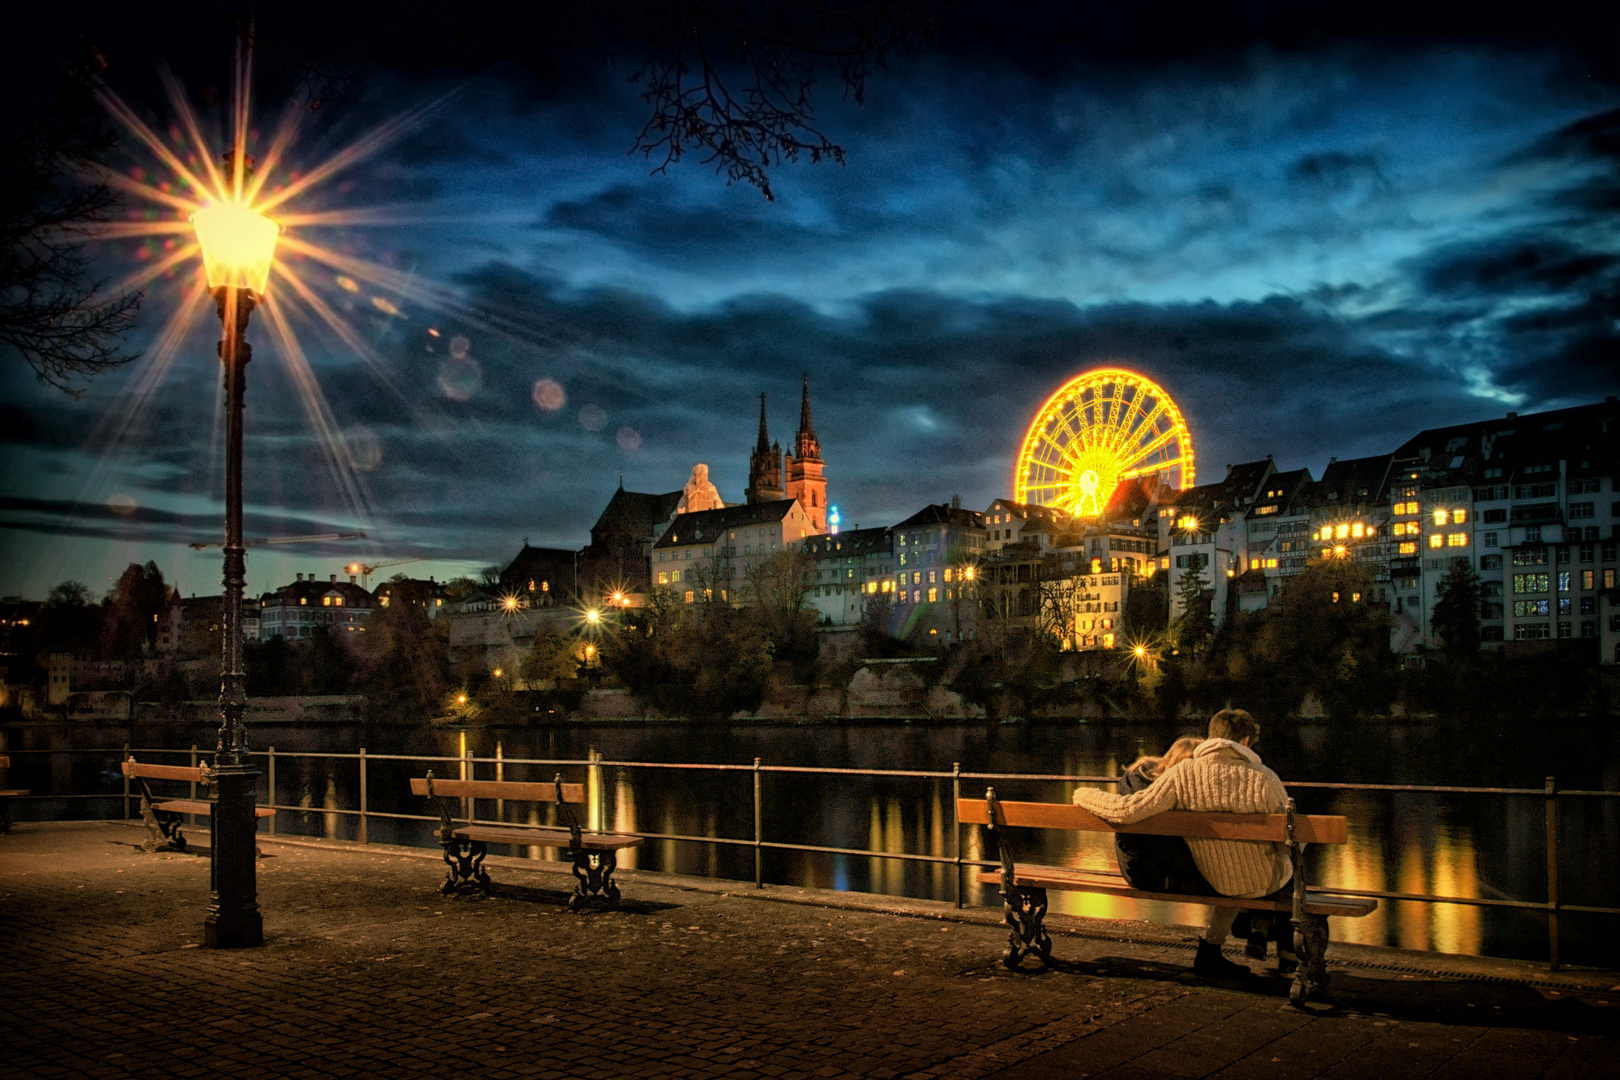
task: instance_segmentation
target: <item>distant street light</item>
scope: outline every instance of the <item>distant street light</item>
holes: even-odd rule
[[[245,368],[252,354],[245,335],[251,313],[265,293],[280,227],[240,199],[253,165],[247,156],[225,155],[226,175],[238,201],[216,202],[196,211],[191,218],[202,253],[205,273],[224,332],[218,350],[223,365],[226,396],[226,495],[224,553],[224,601],[220,730],[211,780],[217,795],[212,814],[211,900],[205,920],[204,939],[209,948],[261,945],[263,938],[262,920],[256,900],[256,784],[260,773],[251,766],[245,735],[245,677],[243,661],[242,614],[245,583],[245,547],[242,534],[242,475]]]

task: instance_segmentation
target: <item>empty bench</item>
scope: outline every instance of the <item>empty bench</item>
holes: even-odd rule
[[[120,764],[124,776],[138,782],[141,794],[141,814],[147,830],[147,838],[141,846],[150,853],[165,845],[177,851],[187,851],[187,841],[181,830],[184,814],[211,817],[213,801],[186,797],[162,797],[154,795],[148,780],[185,782],[189,784],[208,784],[210,769],[206,763],[196,766],[171,766],[140,763],[131,755]],[[256,818],[271,817],[275,812],[270,807],[260,806],[255,808]]]
[[[12,824],[11,811],[11,803],[13,799],[25,797],[30,794],[30,789],[18,789],[0,788],[0,832],[10,833]],[[8,755],[0,755],[0,768],[9,772],[10,760]]]
[[[564,784],[559,775],[552,783],[437,779],[430,771],[425,777],[410,779],[412,794],[435,799],[441,819],[440,840],[448,875],[440,891],[446,895],[473,892],[487,896],[491,882],[483,866],[489,843],[539,846],[563,849],[570,860],[576,883],[568,902],[569,910],[577,912],[594,897],[600,897],[610,907],[617,907],[621,893],[612,879],[619,851],[643,844],[640,837],[582,830],[570,805],[584,803],[584,784]],[[476,799],[555,803],[567,826],[526,826],[478,823],[474,818],[473,810]],[[467,819],[458,824],[449,804],[451,799],[466,799]]]
[[[1329,895],[1308,889],[1302,845],[1347,843],[1347,822],[1343,816],[1299,815],[1291,798],[1284,814],[1242,814],[1170,810],[1129,825],[1113,825],[1077,805],[1000,801],[991,787],[983,800],[958,800],[959,821],[989,826],[997,842],[1001,869],[980,872],[978,881],[999,886],[1004,902],[1004,920],[1011,929],[1003,963],[1017,969],[1025,955],[1035,952],[1043,962],[1051,955],[1051,940],[1044,927],[1048,889],[1163,901],[1286,913],[1292,919],[1298,966],[1289,995],[1296,1007],[1310,1000],[1325,1001],[1329,980],[1325,964],[1329,917],[1363,917],[1376,910],[1376,899]],[[1208,839],[1286,842],[1293,870],[1291,897],[1277,900],[1151,892],[1132,888],[1122,877],[1074,868],[1015,863],[1007,829],[1024,828],[1153,835]]]

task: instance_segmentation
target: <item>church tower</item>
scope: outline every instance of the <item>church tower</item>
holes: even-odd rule
[[[794,447],[786,456],[787,472],[786,498],[797,499],[811,520],[815,534],[827,534],[827,514],[826,483],[820,447],[812,426],[808,387],[808,376],[805,374],[801,404],[801,416]]]
[[[760,418],[758,440],[750,458],[749,484],[744,493],[748,504],[783,500],[786,496],[782,481],[782,466],[783,454],[779,443],[771,444],[768,438],[766,414],[766,396],[763,392],[760,396]]]

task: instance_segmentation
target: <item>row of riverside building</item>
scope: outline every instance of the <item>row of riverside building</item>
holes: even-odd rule
[[[1442,578],[1459,558],[1480,574],[1482,641],[1491,649],[1513,642],[1569,641],[1604,664],[1620,663],[1620,489],[1620,407],[1613,396],[1598,404],[1422,431],[1389,453],[1330,462],[1318,479],[1307,469],[1280,470],[1271,458],[1228,466],[1220,481],[1177,491],[1151,477],[1122,481],[1097,519],[997,498],[984,510],[965,509],[957,499],[929,505],[893,525],[840,528],[827,499],[827,479],[805,387],[795,445],[786,453],[769,441],[763,405],[744,503],[725,505],[700,468],[686,488],[663,494],[615,490],[580,550],[523,546],[492,586],[451,602],[438,582],[392,581],[371,594],[353,581],[307,577],[262,597],[258,636],[306,637],[314,626],[358,631],[372,612],[393,603],[413,603],[452,615],[452,645],[479,645],[508,665],[537,620],[591,606],[640,606],[657,589],[677,603],[751,603],[762,567],[780,551],[801,551],[807,605],[828,629],[884,619],[893,634],[942,644],[974,637],[993,624],[1044,630],[1073,650],[1123,648],[1125,630],[1163,628],[1183,615],[1183,575],[1198,574],[1214,625],[1275,603],[1289,579],[1317,560],[1346,559],[1364,568],[1371,585],[1363,601],[1388,607],[1394,651],[1418,657],[1437,645],[1431,621]]]

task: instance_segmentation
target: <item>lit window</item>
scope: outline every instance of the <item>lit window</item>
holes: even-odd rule
[[[1334,535],[1336,539],[1344,539],[1348,537],[1350,532],[1349,526],[1345,524],[1340,524],[1334,530]]]
[[[1407,541],[1398,544],[1398,553],[1401,555],[1416,555],[1418,548],[1416,541]]]
[[[1445,540],[1448,547],[1463,547],[1467,546],[1468,540],[1468,533],[1450,533]]]
[[[331,606],[332,602],[332,597],[328,596],[323,597],[323,606]]]
[[[1351,537],[1359,539],[1363,537],[1364,531],[1364,526],[1360,523],[1354,523],[1350,529],[1350,533]]]
[[[1452,512],[1452,524],[1461,524],[1466,523],[1468,514],[1467,509],[1458,509]]]
[[[1448,512],[1444,509],[1435,509],[1432,514],[1433,523],[1437,526],[1445,526],[1448,522]]]
[[[442,606],[443,602],[443,598],[435,598],[435,607]]]
[[[1430,534],[1429,541],[1429,548],[1439,548],[1443,546],[1444,542],[1444,538],[1440,533]]]
[[[333,599],[334,606],[342,606],[343,602],[343,598],[340,596]]]
[[[953,572],[951,568],[946,568],[943,572],[943,579],[946,583],[953,581]]]
[[[927,595],[929,603],[937,602],[937,595],[938,591],[937,588],[929,588],[927,591]]]
[[[390,597],[385,595],[380,598],[380,606],[385,607],[389,607]]]
[[[684,601],[689,604],[694,602],[695,596],[694,591],[690,590],[684,592]]]
[[[300,597],[299,602],[301,606],[307,605],[307,598],[303,597]]]
[[[668,584],[668,572],[660,571],[658,575],[658,584],[663,585]]]

